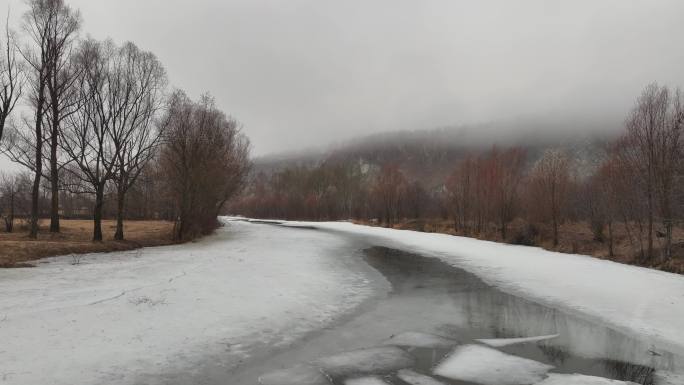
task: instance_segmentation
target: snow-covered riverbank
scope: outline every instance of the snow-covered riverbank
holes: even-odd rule
[[[658,346],[680,353],[684,352],[684,329],[681,324],[684,320],[684,276],[597,259],[592,257],[551,252],[539,248],[509,245],[441,234],[389,229],[351,224],[346,222],[284,222],[285,226],[311,226],[321,229],[368,237],[374,243],[427,255],[436,256],[453,265],[475,274],[487,282],[509,292],[553,306],[576,312],[613,326],[630,334],[652,340]]]
[[[72,257],[60,257],[43,260],[36,269],[0,269],[0,384],[96,384],[163,383],[164,374],[169,368],[193,370],[198,359],[206,359],[213,354],[234,358],[233,363],[245,358],[252,346],[284,344],[309,331],[322,328],[337,316],[352,309],[373,293],[372,285],[350,256],[348,246],[342,237],[329,234],[236,222],[218,230],[216,234],[198,242],[177,246],[144,249],[130,252],[85,255],[77,265]]]

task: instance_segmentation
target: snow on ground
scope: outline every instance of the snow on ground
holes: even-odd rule
[[[559,334],[555,334],[553,335],[537,336],[533,337],[513,338],[507,338],[485,339],[477,339],[476,341],[492,347],[501,347],[523,343],[537,342],[551,339],[559,337]]]
[[[680,326],[684,317],[684,276],[616,263],[587,256],[558,253],[532,247],[510,245],[442,234],[430,233],[365,226],[344,222],[289,222],[296,226],[313,226],[320,229],[365,236],[382,245],[434,256],[477,275],[487,282],[513,293],[554,306],[577,312],[611,325],[628,333],[646,337],[675,352],[684,353],[684,329]]]
[[[353,258],[348,258],[350,248],[338,235],[236,222],[218,230],[216,234],[195,243],[125,252],[85,255],[79,265],[72,265],[72,257],[51,258],[31,269],[0,269],[0,384],[106,384],[156,383],[169,368],[193,370],[193,363],[215,355],[229,366],[250,354],[250,349],[258,344],[274,346],[285,344],[306,332],[323,327],[341,313],[350,310],[372,294],[374,289]]]
[[[465,345],[457,348],[434,369],[434,373],[442,377],[488,385],[509,385],[534,384],[544,379],[547,372],[553,368],[552,366],[532,360],[511,355],[486,347],[478,345]]]

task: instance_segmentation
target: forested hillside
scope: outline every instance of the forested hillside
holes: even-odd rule
[[[287,169],[326,166],[338,166],[344,164],[359,164],[371,169],[387,164],[396,164],[408,178],[418,180],[427,188],[435,188],[443,184],[446,176],[453,171],[453,166],[468,156],[481,154],[496,146],[501,148],[512,147],[524,148],[528,153],[528,167],[549,148],[561,148],[577,161],[578,171],[584,175],[590,174],[604,152],[606,144],[618,136],[621,122],[589,122],[573,128],[561,123],[530,121],[467,126],[460,126],[381,133],[354,139],[327,148],[262,156],[254,160],[253,176],[263,174],[267,176]]]

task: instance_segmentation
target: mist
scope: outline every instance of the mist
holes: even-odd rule
[[[0,0],[0,384],[216,384],[294,384],[589,383],[646,385],[684,382],[684,161],[684,0]]]
[[[607,122],[607,126],[619,125],[644,86],[652,82],[676,86],[684,84],[684,25],[681,21],[684,5],[682,1],[582,1],[566,2],[493,0],[473,2],[440,0],[415,2],[388,0],[339,2],[312,0],[274,1],[236,0],[232,1],[124,0],[113,2],[85,0],[70,0],[71,5],[82,10],[84,34],[99,38],[111,37],[118,42],[133,40],[142,48],[156,53],[167,69],[172,84],[195,96],[210,91],[219,106],[241,122],[246,135],[250,137],[253,156],[315,147],[378,132],[423,129],[459,125],[539,119],[544,122],[563,122],[557,126],[566,127],[584,122]],[[15,28],[25,7],[21,0],[2,0],[0,9],[10,9],[10,25]],[[518,130],[520,125],[512,124],[510,130]]]

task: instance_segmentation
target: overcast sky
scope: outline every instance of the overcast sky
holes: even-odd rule
[[[83,33],[98,38],[112,37],[117,42],[128,40],[157,54],[167,69],[172,85],[186,90],[193,97],[207,91],[214,95],[221,108],[241,121],[257,155],[325,144],[367,133],[399,129],[415,129],[466,123],[497,121],[530,116],[623,116],[643,87],[651,81],[684,86],[684,0],[579,0],[567,1],[533,0],[462,1],[456,0],[272,0],[66,0],[81,11],[84,20]],[[3,10],[10,6],[14,25],[25,8],[23,0],[0,0]]]

